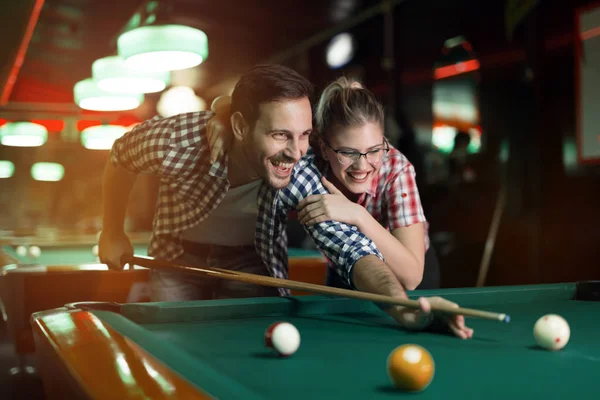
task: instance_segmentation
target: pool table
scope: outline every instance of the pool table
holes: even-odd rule
[[[60,307],[67,303],[79,301],[95,301],[140,302],[149,300],[148,284],[149,278],[149,270],[135,265],[134,270],[112,271],[105,265],[98,262],[91,250],[96,242],[96,235],[61,237],[50,240],[43,238],[28,237],[16,238],[10,242],[4,240],[0,251],[4,261],[0,265],[0,309],[9,329],[9,333],[18,355],[35,352],[29,319],[33,312]],[[316,251],[291,248],[288,252],[290,259],[290,279],[313,283],[324,284],[326,275],[326,262],[322,255]],[[150,235],[142,233],[128,233],[136,255],[146,255]],[[34,259],[28,256],[21,257],[15,252],[18,245],[38,245],[41,249],[41,256]],[[302,295],[307,293],[294,291],[294,295]]]
[[[468,319],[466,323],[475,329],[474,338],[464,341],[440,332],[408,332],[398,328],[394,321],[372,303],[352,299],[314,296],[139,304],[78,303],[35,314],[31,318],[40,369],[48,399],[210,399],[384,399],[404,397],[424,399],[476,399],[541,398],[545,399],[590,398],[597,397],[600,359],[600,281],[524,286],[452,289],[408,293],[410,297],[440,295],[464,306],[511,314],[512,322],[508,324],[478,319]],[[420,393],[404,393],[392,386],[386,371],[386,357],[395,347],[406,343],[415,343],[425,347],[435,359],[435,375],[430,386]],[[546,313],[558,313],[567,319],[572,331],[570,342],[561,351],[551,352],[536,347],[532,332],[535,321]],[[279,358],[264,347],[264,331],[274,321],[289,321],[301,331],[301,347],[290,358]]]
[[[147,285],[149,272],[146,268],[136,267],[132,270],[120,271],[110,271],[107,266],[98,262],[92,251],[92,247],[96,244],[95,237],[75,240],[37,241],[33,240],[11,244],[4,244],[1,249],[4,256],[0,271],[0,308],[17,355],[21,356],[35,352],[29,319],[33,312],[59,307],[68,302],[88,300],[97,301],[139,302],[148,300],[148,290]],[[16,247],[23,243],[39,244],[41,251],[40,257],[33,259],[27,256],[23,257],[16,254]],[[146,254],[147,244],[143,244],[139,241],[133,241],[136,254]],[[12,369],[13,373],[21,372],[28,365],[21,365],[20,368]]]
[[[97,258],[92,252],[93,247],[97,244],[97,239],[96,235],[75,235],[73,234],[65,235],[64,234],[53,237],[38,237],[34,236],[20,237],[2,237],[0,240],[0,267],[9,264],[32,264],[57,265],[97,263]],[[136,252],[141,250],[145,255],[147,246],[150,241],[150,233],[146,232],[132,232],[127,234],[134,246]],[[18,246],[23,246],[27,248],[31,246],[37,246],[41,248],[41,253],[40,257],[34,258],[28,255],[22,256],[18,255],[16,250]]]

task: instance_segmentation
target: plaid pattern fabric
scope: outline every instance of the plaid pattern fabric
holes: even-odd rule
[[[371,188],[360,196],[358,202],[383,226],[391,231],[398,228],[412,225],[421,222],[425,224],[425,252],[429,247],[428,224],[424,214],[416,182],[416,174],[413,166],[401,152],[391,146],[387,156],[383,161],[378,174],[373,180]]]
[[[363,206],[382,226],[391,231],[400,227],[409,226],[416,223],[423,222],[425,227],[425,251],[429,249],[430,243],[428,232],[429,226],[424,214],[415,178],[416,174],[413,166],[402,153],[390,145],[390,150],[383,161],[377,176],[373,178],[371,188],[360,196],[357,203]],[[316,163],[322,172],[327,175],[329,168],[329,163],[321,158],[316,156]],[[313,150],[309,150],[309,154],[313,154]]]
[[[227,177],[228,155],[223,155],[213,164],[209,164],[209,149],[205,130],[207,121],[215,114],[211,112],[184,113],[170,118],[156,117],[139,125],[116,141],[111,151],[111,161],[135,173],[155,174],[161,178],[151,240],[148,252],[151,257],[173,260],[182,255],[181,234],[206,218],[221,202],[230,187]],[[288,278],[288,265],[286,227],[288,212],[296,207],[299,201],[307,195],[326,192],[320,181],[320,175],[310,156],[295,165],[290,185],[283,190],[275,190],[263,182],[259,190],[255,248],[272,276],[279,278]],[[355,262],[366,255],[374,255],[383,258],[376,246],[353,226],[329,221],[306,229],[322,252],[334,261],[336,270],[350,284],[350,273]],[[289,296],[289,289],[279,289],[281,295]]]
[[[271,273],[276,277],[287,278],[287,238],[285,230],[289,213],[296,210],[297,204],[304,198],[313,194],[324,194],[328,193],[320,180],[322,176],[315,163],[315,155],[309,153],[295,165],[290,184],[284,189],[277,191],[272,189],[266,185],[262,185],[259,191],[259,209],[257,222],[256,247],[259,251],[263,260],[273,260],[267,266],[272,269]],[[330,265],[344,280],[349,286],[353,287],[350,277],[352,268],[356,261],[367,255],[375,255],[383,260],[383,256],[372,241],[359,231],[357,227],[333,221],[326,222],[304,227],[321,252],[331,261]],[[265,242],[272,245],[265,246]]]

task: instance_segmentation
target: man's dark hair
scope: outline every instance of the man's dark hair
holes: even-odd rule
[[[263,103],[276,101],[295,100],[306,97],[312,101],[314,87],[308,80],[292,69],[281,65],[273,65],[257,65],[246,72],[238,81],[232,94],[231,113],[240,112],[251,126],[254,126],[259,116],[259,106]]]

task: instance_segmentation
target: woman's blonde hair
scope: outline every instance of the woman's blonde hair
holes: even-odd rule
[[[372,92],[362,86],[357,80],[341,77],[327,86],[322,93],[316,108],[315,115],[316,125],[318,136],[325,138],[329,136],[335,127],[347,127],[361,125],[369,122],[380,124],[383,128],[384,124],[384,112],[383,107]]]

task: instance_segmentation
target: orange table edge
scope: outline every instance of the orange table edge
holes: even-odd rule
[[[32,314],[31,321],[38,357],[38,366],[42,375],[47,399],[60,399],[71,398],[77,392],[77,398],[96,399],[184,399],[197,400],[212,399],[209,395],[201,391],[167,367],[136,344],[88,311],[61,308]]]

